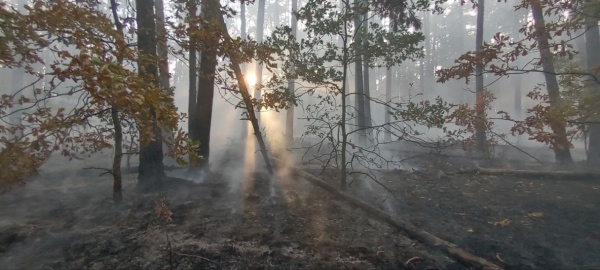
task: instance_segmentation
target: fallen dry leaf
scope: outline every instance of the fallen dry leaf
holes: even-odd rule
[[[504,219],[504,220],[498,222],[494,222],[494,226],[506,227],[510,225],[512,221],[508,219]]]
[[[544,216],[545,215],[541,212],[536,212],[532,213],[529,213],[528,215],[529,217],[540,218]]]

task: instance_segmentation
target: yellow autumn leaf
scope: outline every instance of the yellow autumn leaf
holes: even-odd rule
[[[506,227],[510,225],[512,222],[512,221],[508,219],[506,219],[496,222],[493,223],[494,226]]]
[[[544,216],[543,212],[535,212],[533,213],[529,213],[528,215],[529,217],[540,218]]]

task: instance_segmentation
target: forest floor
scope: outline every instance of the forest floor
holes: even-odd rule
[[[110,198],[111,183],[109,175],[98,178],[97,173],[73,168],[66,172],[55,172],[40,175],[26,185],[0,197],[0,268],[5,269],[265,269],[471,269],[450,259],[440,252],[411,239],[403,232],[370,218],[364,213],[295,175],[280,171],[275,177],[243,168],[238,159],[230,157],[213,166],[213,173],[202,176],[202,183],[173,179],[168,189],[160,194],[138,194],[133,191],[135,175],[126,175],[125,200],[121,206],[114,206]],[[388,190],[362,179],[353,179],[350,192],[441,238],[454,243],[468,251],[509,269],[600,269],[600,181],[576,179],[524,179],[512,176],[492,176],[455,174],[458,169],[468,166],[469,160],[427,155],[410,160],[416,169],[377,172],[378,179]],[[168,208],[172,214],[170,222],[157,215],[157,210]],[[319,176],[337,186],[335,174],[327,171]],[[181,172],[170,174],[177,177]]]

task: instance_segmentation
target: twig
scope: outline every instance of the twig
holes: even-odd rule
[[[99,176],[102,176],[106,174],[110,174],[114,176],[113,171],[109,169],[96,167],[87,167],[83,169],[86,170],[101,170],[106,172],[101,173]]]
[[[220,264],[214,261],[202,256],[189,254],[182,253],[174,251],[171,252],[173,253],[182,256],[192,257],[204,260],[212,263],[218,266],[222,266]]]
[[[423,258],[416,256],[417,257],[413,257],[407,260],[404,265],[407,267],[412,263],[419,260],[422,260]]]
[[[173,260],[173,252],[171,243],[167,230],[165,230],[166,239],[167,241],[167,245],[169,253],[169,261],[170,269],[174,269]]]
[[[498,254],[497,252],[496,257],[500,262],[505,263],[505,261],[501,258],[499,252]]]
[[[491,129],[487,130],[492,134],[495,135],[506,143],[510,146],[514,148],[520,152],[535,160],[539,163],[543,165],[545,163],[540,160],[527,152],[524,150],[511,143],[507,140],[495,132],[494,133]]]

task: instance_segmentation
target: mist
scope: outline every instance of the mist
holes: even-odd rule
[[[583,11],[597,8],[595,3],[540,2],[533,0],[498,2],[413,2],[342,0],[169,1],[165,0],[107,1],[0,1],[1,15],[0,79],[3,83],[0,110],[0,190],[0,266],[9,268],[154,269],[591,269],[600,268],[600,224],[593,217],[599,215],[600,143],[597,120],[599,48],[598,17]],[[149,16],[138,16],[140,5],[152,5]],[[157,16],[158,3],[164,4],[164,22]],[[143,36],[149,33],[152,48],[149,54]],[[167,75],[169,90],[158,80]],[[190,69],[190,58],[196,58],[195,70]],[[202,100],[202,94],[213,94],[212,100]],[[219,14],[209,5],[220,4]],[[166,44],[167,58],[159,55]],[[166,75],[159,65],[169,66]],[[208,139],[199,134],[210,130]]]

